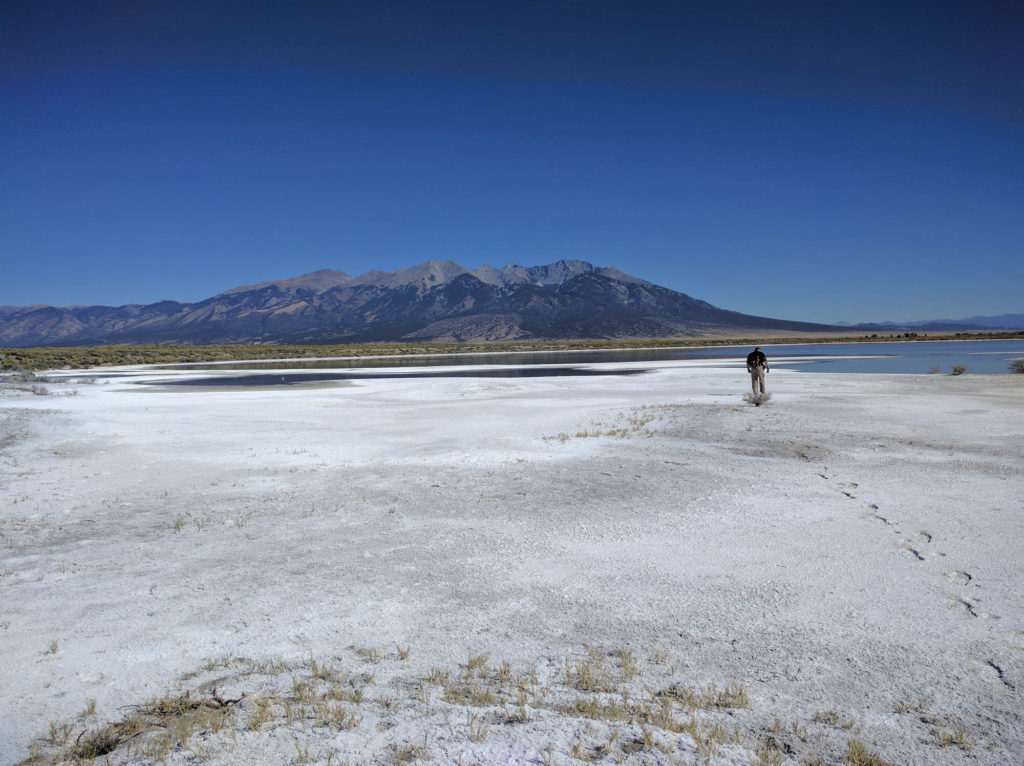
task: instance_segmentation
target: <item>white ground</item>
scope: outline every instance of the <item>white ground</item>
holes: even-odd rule
[[[310,658],[330,663],[344,679],[361,678],[373,703],[356,705],[362,722],[350,730],[310,724],[236,725],[233,738],[199,732],[170,759],[242,763],[398,761],[418,755],[440,763],[566,763],[573,748],[610,762],[691,763],[711,752],[713,763],[840,761],[853,738],[894,763],[1021,763],[1024,749],[1024,376],[907,376],[808,374],[772,370],[770,403],[756,408],[741,400],[750,380],[743,369],[663,362],[645,376],[375,380],[353,385],[263,390],[154,390],[125,380],[47,384],[50,396],[4,388],[0,401],[0,764],[17,763],[53,721],[98,726],[181,684],[199,694],[199,682],[217,680],[224,694],[272,690],[276,671],[246,676],[230,657],[283,663],[285,679],[308,673]],[[534,699],[530,723],[501,722],[494,706],[445,706],[440,686],[417,703],[410,690],[436,666],[457,675],[472,652],[523,675],[531,668],[553,696],[578,695],[564,664],[602,657],[637,698],[668,688],[743,685],[748,707],[698,713],[733,732],[723,747],[702,748],[686,733],[657,729],[643,748],[640,726],[568,713]],[[631,679],[615,664],[625,651],[639,667]],[[80,717],[90,698],[97,700],[96,716]]]

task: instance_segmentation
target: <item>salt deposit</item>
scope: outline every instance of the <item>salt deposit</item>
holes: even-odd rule
[[[161,751],[170,763],[312,762],[569,763],[572,756],[627,763],[837,762],[858,746],[894,763],[1016,763],[1024,751],[1024,376],[917,376],[801,374],[777,369],[768,378],[772,401],[755,408],[741,400],[750,380],[742,368],[680,362],[659,364],[643,375],[609,377],[392,379],[303,388],[183,390],[138,385],[146,370],[95,383],[47,382],[48,396],[5,387],[0,400],[0,763],[54,754],[93,732],[160,696],[231,700],[224,729],[187,730],[171,745],[167,719],[113,751],[110,762],[149,762]]]

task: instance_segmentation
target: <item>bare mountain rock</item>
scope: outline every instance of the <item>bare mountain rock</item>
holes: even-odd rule
[[[840,329],[830,326],[751,316],[720,309],[706,302],[632,276],[616,268],[597,267],[581,260],[565,260],[549,265],[525,268],[511,263],[500,269],[485,265],[471,271],[454,262],[432,260],[417,266],[392,272],[372,271],[356,277],[329,268],[292,278],[237,287],[196,303],[165,301],[147,305],[71,307],[0,307],[0,346],[17,347],[45,345],[102,345],[120,343],[202,344],[229,343],[316,343],[385,340],[491,340],[565,338],[693,337],[705,335],[773,330],[816,332]]]

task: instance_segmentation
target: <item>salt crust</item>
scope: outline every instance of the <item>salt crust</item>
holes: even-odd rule
[[[34,738],[39,752],[53,754],[49,723],[94,730],[157,697],[237,698],[231,733],[195,733],[167,762],[272,763],[383,763],[420,756],[441,763],[568,763],[573,752],[609,762],[661,763],[841,760],[854,739],[894,763],[1014,763],[1024,751],[1024,514],[1024,376],[910,376],[799,374],[777,369],[768,378],[772,401],[756,409],[743,402],[746,373],[702,364],[662,363],[641,377],[377,380],[317,389],[178,391],[135,385],[152,371],[94,383],[52,382],[44,397],[0,386],[0,711],[0,764],[25,759]],[[326,696],[332,678],[343,688],[364,687],[364,700],[332,700],[360,721],[350,728],[306,718],[285,723],[283,703],[308,681]],[[671,723],[584,707],[594,698],[625,705],[670,701]],[[705,705],[684,695],[742,690],[744,705]],[[275,701],[275,719],[253,729],[259,696]],[[603,672],[607,688],[586,689],[579,672]],[[134,763],[158,735],[160,730],[136,738]],[[515,694],[532,677],[536,695],[518,707]],[[728,734],[720,743],[698,741],[717,724]],[[473,687],[498,695],[471,700]],[[81,716],[92,698],[96,715]]]

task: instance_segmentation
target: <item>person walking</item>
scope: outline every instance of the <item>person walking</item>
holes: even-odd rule
[[[746,363],[748,371],[751,375],[752,390],[755,395],[759,393],[765,393],[765,373],[770,369],[765,354],[761,351],[760,347],[756,347],[747,357]]]

